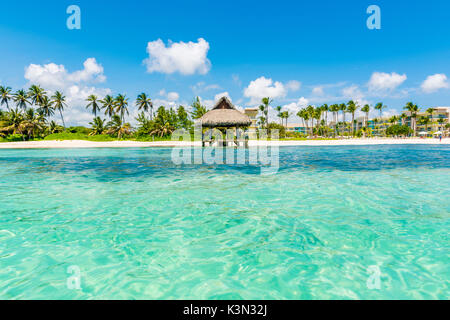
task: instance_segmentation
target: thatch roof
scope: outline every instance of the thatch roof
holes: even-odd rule
[[[204,114],[199,120],[203,127],[237,127],[248,126],[252,124],[251,120],[248,116],[241,112],[236,109],[228,98],[224,96],[225,97],[220,98],[213,108],[213,109]]]

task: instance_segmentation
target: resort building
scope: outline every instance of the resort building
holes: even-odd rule
[[[251,124],[249,127],[249,129],[257,129],[258,125],[257,122],[257,118],[259,110],[256,108],[245,108],[244,113],[246,115],[250,118],[251,122]]]
[[[444,136],[450,135],[449,130],[445,125],[449,123],[450,113],[450,107],[434,107],[432,114],[429,113],[424,110],[416,114],[416,119],[417,123],[416,130],[418,132],[427,132],[428,135],[438,132],[442,132]],[[406,117],[402,118],[401,115],[396,115],[397,119],[393,121],[392,116],[386,117],[376,117],[367,121],[367,127],[371,129],[372,136],[382,136],[387,128],[395,124],[402,125],[412,126],[413,121],[410,112],[404,110]],[[355,132],[366,126],[366,120],[364,116],[362,116],[355,119],[355,121],[353,125]],[[351,132],[351,127],[349,122],[345,128],[341,122],[339,126],[339,132]],[[427,117],[430,121],[426,124],[422,124],[420,120],[422,117]],[[334,122],[329,125],[334,127]]]
[[[417,131],[426,132],[429,134],[433,134],[435,132],[440,131],[443,133],[449,130],[444,127],[449,123],[450,113],[450,107],[433,107],[433,113],[431,114],[425,111],[418,112],[416,117],[417,123]],[[430,120],[427,124],[423,124],[419,121],[421,117],[426,117]],[[411,125],[411,118],[409,112],[404,112],[409,116],[406,121],[406,125]]]
[[[304,134],[307,134],[306,128],[304,125],[297,123],[288,123],[286,127],[286,132],[296,132]]]
[[[369,119],[367,126],[371,129],[372,135],[377,136],[382,136],[387,128],[390,126],[398,124],[401,125],[402,121],[399,116],[397,120],[393,122],[392,120],[392,116],[389,117],[385,117]]]
[[[379,137],[385,136],[386,129],[394,125],[405,125],[412,128],[413,122],[410,112],[406,111],[402,112],[394,116],[375,117],[367,120],[365,115],[360,116],[355,118],[352,125],[351,118],[347,117],[345,123],[340,120],[337,124],[333,121],[327,122],[332,131],[337,127],[337,134],[340,136],[348,136],[353,132],[357,132],[363,128],[368,127],[372,136]],[[433,107],[433,113],[427,112],[428,108],[424,109],[416,114],[416,134],[430,136],[442,133],[443,137],[450,136],[450,129],[446,125],[450,123],[450,107],[442,106],[438,107]],[[311,129],[307,129],[304,124],[296,123],[288,123],[286,127],[286,132],[296,132],[308,135]],[[257,108],[246,108],[244,112],[251,120],[252,123],[250,127],[254,129],[258,128],[257,118],[259,111]],[[429,118],[428,123],[423,123],[423,117]]]

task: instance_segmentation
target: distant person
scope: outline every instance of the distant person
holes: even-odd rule
[[[442,140],[442,134],[440,134],[439,137],[440,143]]]

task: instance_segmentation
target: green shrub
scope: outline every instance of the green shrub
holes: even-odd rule
[[[118,140],[106,134],[100,135],[93,135],[91,136],[87,134],[79,133],[73,133],[69,132],[64,132],[51,134],[45,137],[44,140],[79,140],[100,141],[111,141]]]
[[[391,136],[406,136],[412,133],[412,129],[408,126],[406,125],[402,125],[396,124],[391,126],[386,129],[386,135]]]
[[[306,134],[300,132],[296,132],[296,131],[294,132],[286,132],[285,137],[285,138],[302,139],[306,139]]]
[[[88,128],[81,126],[73,126],[66,129],[66,132],[73,133],[89,134],[91,130]]]
[[[271,122],[273,123],[269,123],[268,128],[268,138],[270,138],[270,133],[271,135],[272,130],[278,130],[280,140],[286,137],[286,132],[285,127],[277,123]]]
[[[8,136],[7,136],[5,140],[11,142],[19,141],[23,141],[24,140],[22,135],[20,134],[12,134]]]

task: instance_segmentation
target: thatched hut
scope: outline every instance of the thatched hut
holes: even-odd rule
[[[236,130],[243,127],[249,127],[252,123],[251,119],[245,114],[241,112],[236,109],[228,98],[224,96],[225,97],[220,98],[213,108],[202,116],[199,121],[203,127],[210,128],[236,128]],[[203,139],[203,146],[207,142],[211,143],[211,135],[209,139],[204,137]],[[226,140],[225,145],[228,144]]]

